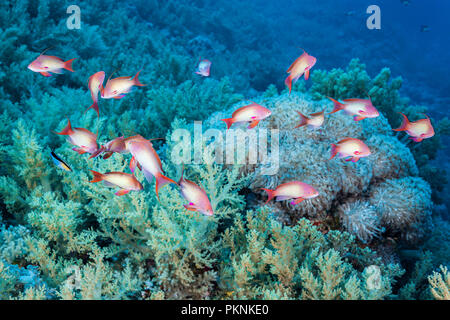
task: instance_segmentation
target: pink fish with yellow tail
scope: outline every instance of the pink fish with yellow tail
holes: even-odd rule
[[[320,194],[315,188],[305,183],[298,181],[292,181],[280,185],[274,190],[262,188],[262,190],[266,191],[268,195],[268,200],[265,202],[267,203],[275,197],[276,197],[276,201],[280,201],[294,199],[294,200],[290,202],[292,205],[296,205],[306,199],[311,199],[316,197]]]
[[[213,210],[210,202],[205,190],[200,187],[192,181],[188,180],[183,177],[184,167],[178,184],[180,188],[181,194],[185,200],[190,203],[184,205],[185,208],[190,211],[196,211],[208,216],[213,216]]]
[[[338,142],[337,145],[333,144],[331,150],[331,157],[328,159],[330,160],[336,156],[337,154],[339,158],[347,158],[346,161],[357,162],[360,158],[370,156],[371,152],[367,145],[359,139],[353,138],[345,138]]]
[[[68,118],[68,123],[66,127],[60,132],[53,132],[60,135],[69,135],[68,142],[77,147],[71,149],[81,154],[88,153],[92,154],[98,151],[97,139],[97,135],[84,128],[72,128],[70,121]]]
[[[93,103],[85,112],[92,108],[93,109],[97,112],[98,117],[99,117],[98,96],[99,93],[103,85],[103,82],[105,78],[105,73],[104,71],[100,71],[90,76],[88,83],[88,85]]]
[[[132,140],[127,143],[127,148],[132,155],[132,158],[130,164],[130,169],[134,172],[136,166],[139,165],[146,178],[150,184],[154,176],[156,181],[155,185],[156,193],[159,200],[159,193],[160,188],[166,184],[171,183],[177,184],[176,182],[169,178],[163,175],[162,164],[160,159],[158,155],[154,149],[151,143],[147,140],[138,138]]]
[[[300,123],[294,128],[298,128],[307,125],[314,129],[317,129],[321,127],[324,122],[325,117],[324,116],[324,111],[323,111],[316,113],[310,114],[309,117],[305,116],[301,112],[297,111],[301,118],[301,119]]]
[[[204,59],[199,62],[197,69],[195,72],[195,73],[205,77],[208,77],[210,74],[211,61]]]
[[[289,89],[289,95],[291,92],[293,82],[294,84],[303,74],[306,81],[309,79],[310,70],[315,64],[317,60],[316,58],[310,55],[304,50],[303,54],[294,61],[288,69],[287,72],[290,75],[285,79],[285,83]]]
[[[379,112],[373,105],[370,99],[344,99],[344,103],[340,103],[340,102],[332,98],[328,97],[334,104],[333,110],[328,114],[331,114],[341,110],[343,110],[348,114],[353,116],[354,121],[358,121],[362,120],[366,118],[374,118],[379,116]]]
[[[252,104],[241,107],[233,112],[232,118],[222,119],[220,120],[225,122],[227,126],[227,129],[229,129],[233,123],[249,122],[248,128],[250,129],[255,127],[260,121],[270,116],[272,111],[254,102]]]
[[[143,189],[142,184],[138,181],[134,175],[126,173],[120,172],[111,172],[103,174],[92,170],[89,170],[94,174],[93,180],[89,181],[92,183],[103,181],[104,185],[108,187],[118,187],[121,189],[114,194],[120,196],[124,195],[132,191],[139,191]]]
[[[123,98],[126,94],[130,92],[133,86],[147,86],[141,83],[138,78],[140,71],[134,77],[128,76],[120,77],[112,79],[108,79],[108,80],[104,88],[102,87],[100,91],[102,99],[111,99],[109,98],[119,99]]]
[[[72,63],[76,58],[68,60],[69,61],[64,61],[58,57],[45,55],[43,53],[28,65],[28,69],[34,72],[38,72],[42,75],[46,77],[50,77],[52,73],[61,74],[63,69],[70,70],[68,71],[75,72],[72,68]]]
[[[435,132],[430,120],[428,116],[424,114],[427,119],[421,119],[414,122],[410,122],[404,113],[400,113],[403,117],[403,121],[399,128],[392,130],[397,131],[406,131],[407,134],[411,136],[409,138],[416,142],[420,142],[424,139],[429,138],[434,136]]]

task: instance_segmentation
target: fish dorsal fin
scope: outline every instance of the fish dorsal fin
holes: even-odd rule
[[[118,71],[120,68],[116,68],[111,74],[107,80],[107,82],[110,80],[114,73]]]
[[[315,113],[310,114],[310,116],[317,117],[315,116],[323,115],[325,111],[324,109],[323,111]]]
[[[131,77],[132,79],[132,76],[124,76],[120,77],[114,78],[114,80],[122,80],[127,79],[128,81]]]
[[[349,99],[344,99],[341,101],[348,102],[354,102],[359,101],[364,99],[355,98],[351,98]]]
[[[290,72],[294,66],[303,55],[303,54],[307,53],[305,54],[309,54],[302,48],[298,48],[304,51],[303,52],[290,66],[287,71],[287,73],[291,73]]]
[[[344,143],[349,141],[356,140],[355,138],[345,137],[347,138],[344,138],[337,143],[339,144]]]
[[[46,57],[51,58],[61,62],[62,62],[65,61],[60,58],[56,56],[48,56]]]
[[[53,46],[47,48],[39,55],[41,56],[47,51],[53,48]]]
[[[236,117],[234,116],[240,111],[244,109],[253,104],[260,106],[261,106],[261,105],[251,100],[247,99],[241,99],[241,101],[250,101],[251,103],[240,107],[237,109],[232,113],[232,117]]]
[[[302,56],[301,56],[297,58],[290,66],[286,72],[289,73],[290,73],[292,69],[298,61]]]
[[[184,163],[182,163],[182,169],[180,178],[178,182],[179,185],[184,179],[184,172],[185,166],[184,168]]]

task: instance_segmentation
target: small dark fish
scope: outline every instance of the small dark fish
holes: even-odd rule
[[[52,159],[55,165],[60,168],[66,171],[72,171],[72,169],[58,156],[52,151],[51,154]]]
[[[405,6],[409,6],[411,3],[411,1],[409,0],[400,0],[401,3]]]
[[[428,32],[430,31],[430,27],[426,25],[421,25],[420,30],[422,32]]]

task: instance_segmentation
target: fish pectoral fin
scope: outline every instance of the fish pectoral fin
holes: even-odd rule
[[[104,180],[103,182],[104,186],[109,187],[117,187],[117,186],[109,182]]]
[[[154,177],[150,172],[144,169],[141,171],[143,172],[145,177],[149,184],[150,183],[151,183]]]
[[[353,157],[352,156],[351,161],[355,163],[356,162],[361,158],[358,157]]]
[[[115,96],[112,98],[117,99],[123,99],[121,98],[125,97],[126,94],[122,94]]]
[[[72,150],[77,152],[77,153],[81,155],[82,154],[86,153],[86,151],[84,149],[80,148],[79,148],[75,147],[77,148],[72,148]]]
[[[115,195],[120,196],[122,196],[130,192],[131,191],[126,189],[122,189],[118,191],[115,193]]]
[[[261,120],[253,120],[253,122],[252,120],[247,128],[250,129],[251,129],[257,126],[260,121]]]
[[[292,205],[296,205],[300,203],[306,199],[300,197],[298,198],[297,198],[293,201],[291,203]]]
[[[355,115],[353,118],[354,121],[359,121],[365,119],[365,117],[360,115]]]
[[[293,197],[289,196],[277,196],[276,199],[276,201],[280,201],[287,200]]]
[[[103,157],[104,160],[105,158],[105,160],[109,158],[113,155],[113,152],[106,152]]]
[[[130,162],[129,166],[132,173],[134,173],[135,169],[137,165],[137,161],[134,156],[133,156],[130,161]]]
[[[352,157],[348,158],[346,158],[345,161],[347,162],[352,160],[354,158]]]
[[[306,68],[308,69],[305,69],[304,75],[304,79],[307,80],[309,79],[310,73],[310,68]]]
[[[198,211],[198,210],[194,204],[192,203],[187,204],[189,205],[184,204],[186,205],[182,205],[189,211]]]
[[[52,75],[48,72],[40,72],[40,74],[46,77],[50,77]]]

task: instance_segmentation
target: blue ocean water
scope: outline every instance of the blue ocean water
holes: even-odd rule
[[[277,44],[282,52],[294,56],[298,51],[296,47],[306,47],[311,51],[319,52],[320,58],[315,67],[329,69],[335,67],[344,67],[352,57],[359,57],[372,75],[383,67],[389,67],[394,75],[400,75],[405,79],[404,91],[414,102],[431,104],[435,112],[445,112],[444,105],[449,103],[449,89],[448,75],[450,71],[450,59],[448,39],[450,35],[450,22],[447,15],[450,9],[450,3],[437,0],[424,1],[418,0],[409,2],[408,6],[399,1],[386,0],[382,1],[354,1],[350,0],[336,1],[261,1],[255,0],[248,3],[253,2],[277,36]],[[381,29],[369,30],[366,26],[366,20],[371,15],[365,12],[370,5],[379,5],[381,12]],[[421,25],[429,26],[430,32],[421,32]]]

